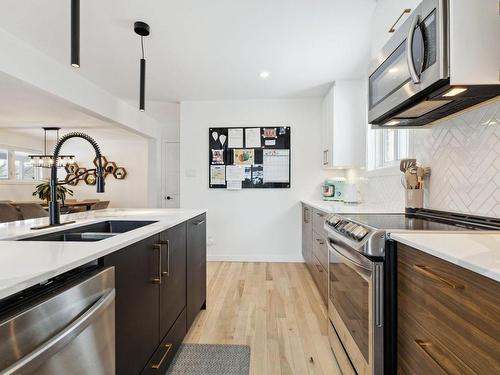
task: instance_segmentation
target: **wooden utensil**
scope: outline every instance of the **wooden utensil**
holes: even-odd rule
[[[409,188],[410,189],[417,189],[418,182],[417,175],[417,168],[414,166],[410,167],[405,171],[405,176],[407,181],[407,185]]]
[[[417,178],[417,188],[419,189],[423,189],[424,187],[424,183],[425,169],[421,167],[417,167],[417,172],[416,170]]]

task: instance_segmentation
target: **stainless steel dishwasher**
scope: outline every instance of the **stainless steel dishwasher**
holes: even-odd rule
[[[90,374],[94,375],[115,374],[115,310],[114,267],[104,269],[92,269],[61,276],[18,295],[6,302],[2,300],[4,309],[0,317],[0,374],[75,375]]]

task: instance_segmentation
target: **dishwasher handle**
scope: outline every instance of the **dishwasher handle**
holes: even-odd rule
[[[102,314],[114,300],[115,296],[115,289],[110,289],[103,295],[87,310],[78,318],[53,337],[41,345],[30,353],[14,363],[6,369],[0,372],[1,375],[20,374],[24,372],[23,370],[37,366],[49,358],[74,339]]]

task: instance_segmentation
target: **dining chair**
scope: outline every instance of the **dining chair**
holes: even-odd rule
[[[22,215],[24,219],[28,219],[45,217],[49,216],[49,214],[40,204],[36,203],[21,203],[17,205],[17,206]]]
[[[91,204],[90,210],[97,210],[106,209],[109,205],[110,201],[100,201],[96,203],[92,205]]]
[[[8,203],[0,203],[0,223],[22,220],[23,218],[21,214],[18,209],[14,206]]]

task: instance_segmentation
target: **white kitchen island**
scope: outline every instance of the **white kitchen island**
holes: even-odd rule
[[[207,212],[203,209],[105,209],[107,210],[92,211],[62,216],[61,222],[76,220],[76,223],[39,230],[31,230],[32,227],[48,224],[48,218],[34,219],[0,224],[0,299],[4,298],[75,268],[114,252],[127,246]],[[29,237],[45,235],[107,220],[150,221],[156,222],[100,241],[90,242],[64,242],[42,241],[29,241]]]

